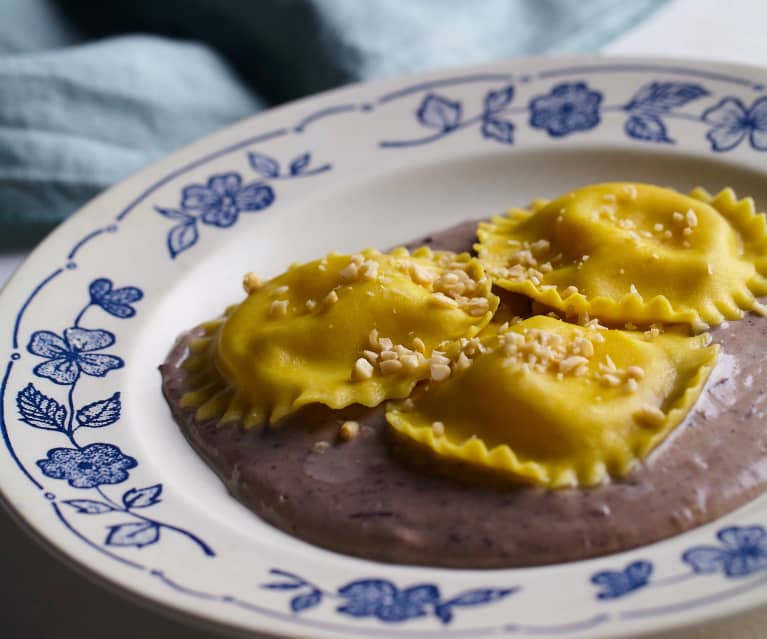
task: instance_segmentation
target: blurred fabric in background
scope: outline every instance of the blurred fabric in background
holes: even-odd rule
[[[355,81],[524,55],[593,52],[658,9],[666,0],[228,0],[100,0],[0,0],[0,250],[29,246],[95,194],[167,152],[266,107]]]

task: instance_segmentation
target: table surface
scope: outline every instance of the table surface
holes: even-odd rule
[[[0,610],[4,625],[2,636],[6,639],[17,639],[73,637],[109,639],[221,639],[230,635],[205,629],[142,607],[90,581],[60,560],[48,554],[6,513],[0,509],[0,537],[2,541],[3,573],[0,588]],[[696,57],[767,65],[767,40],[763,33],[767,18],[767,2],[758,0],[678,0],[606,48],[605,53]],[[767,607],[735,618],[687,630],[662,634],[663,639],[763,639],[767,633]],[[24,252],[0,253],[0,287],[26,256]]]

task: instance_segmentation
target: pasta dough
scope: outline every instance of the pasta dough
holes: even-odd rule
[[[512,325],[500,327],[482,354],[444,383],[432,383],[424,393],[413,399],[388,404],[387,419],[396,432],[442,456],[499,472],[518,481],[553,487],[598,484],[608,476],[623,477],[637,461],[646,456],[682,420],[696,400],[716,358],[717,346],[708,346],[709,335],[689,337],[669,332],[650,339],[642,333],[598,328],[594,322],[585,328],[545,316],[536,316]]]
[[[751,198],[738,201],[730,188],[713,197],[698,188],[688,197],[672,190],[643,184],[611,183],[583,187],[548,203],[539,200],[528,210],[516,209],[479,226],[477,250],[498,286],[512,292],[524,294],[539,303],[573,317],[595,317],[604,322],[622,324],[685,323],[700,331],[729,319],[741,319],[745,310],[765,311],[754,296],[767,294],[767,234],[764,215],[756,213]]]
[[[337,410],[355,403],[374,407],[386,399],[407,397],[419,380],[439,375],[444,368],[441,350],[453,340],[472,338],[489,322],[499,303],[480,263],[466,254],[434,252],[425,247],[412,253],[402,248],[385,255],[373,249],[351,256],[333,253],[322,259],[295,266],[262,286],[251,279],[248,299],[232,309],[223,322],[213,328],[207,349],[200,345],[201,355],[189,365],[200,366],[199,387],[185,396],[184,405],[199,405],[199,419],[221,414],[224,421],[243,420],[247,427],[278,421],[306,404],[321,403]]]

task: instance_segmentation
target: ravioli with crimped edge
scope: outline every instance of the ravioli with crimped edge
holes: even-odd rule
[[[465,462],[476,468],[496,471],[514,480],[554,488],[595,485],[609,478],[622,478],[681,422],[696,400],[714,364],[718,350],[707,334],[691,337],[669,332],[650,337],[641,332],[604,329],[593,321],[587,327],[579,326],[546,316],[536,316],[516,323],[500,325],[490,341],[479,346],[482,354],[456,364],[451,378],[431,385],[418,397],[388,404],[387,421],[401,435],[443,457]]]
[[[407,397],[420,379],[440,379],[450,372],[440,348],[454,340],[472,338],[490,321],[499,303],[481,264],[467,254],[436,252],[424,247],[411,253],[399,248],[386,255],[371,248],[353,256],[332,253],[322,259],[290,267],[287,272],[263,284],[253,274],[245,277],[248,298],[228,312],[195,347],[199,352],[187,365],[199,371],[192,390],[184,396],[184,406],[198,406],[198,419],[221,416],[223,421],[243,421],[246,427],[277,421],[305,405],[318,402],[336,410],[354,404],[375,406],[388,399]]]
[[[479,226],[476,250],[499,287],[527,296],[570,317],[595,317],[604,322],[648,325],[654,323],[686,323],[698,331],[741,317],[748,309],[764,315],[765,310],[755,296],[767,294],[767,227],[764,214],[757,214],[752,199],[737,200],[730,188],[713,197],[699,188],[687,196],[670,189],[638,183],[608,183],[581,187],[550,202],[537,201],[530,209],[514,209]]]

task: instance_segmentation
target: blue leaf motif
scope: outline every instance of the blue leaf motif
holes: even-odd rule
[[[322,594],[319,590],[314,590],[307,594],[297,596],[291,599],[290,604],[291,610],[296,613],[315,607],[321,603],[322,599]]]
[[[444,132],[448,131],[457,127],[461,120],[462,107],[460,102],[453,102],[442,96],[434,94],[429,94],[424,99],[416,112],[418,120],[425,126]]]
[[[160,502],[159,496],[162,491],[162,484],[156,484],[148,487],[137,489],[129,489],[123,496],[123,503],[127,509],[136,508],[143,508],[155,505]]]
[[[121,412],[121,407],[120,392],[118,391],[107,399],[94,402],[87,405],[79,409],[76,414],[77,421],[81,427],[95,428],[99,428],[111,425],[119,420]]]
[[[264,154],[253,152],[248,152],[248,158],[249,162],[253,169],[254,169],[263,176],[267,178],[275,178],[279,176],[279,172],[280,170],[278,161],[271,157]]]
[[[296,574],[286,571],[280,569],[272,568],[269,572],[274,575],[281,576],[289,579],[297,583],[306,584],[304,580]]]
[[[92,281],[89,288],[91,303],[100,306],[103,310],[112,315],[124,319],[132,317],[137,313],[131,304],[140,300],[143,298],[143,293],[138,287],[128,286],[113,290],[113,282],[107,278],[99,278]]]
[[[667,112],[673,109],[684,105],[693,100],[709,95],[708,91],[698,84],[674,82],[654,82],[642,87],[625,107],[626,111],[648,110],[658,112]]]
[[[22,422],[37,428],[49,430],[64,430],[67,412],[65,407],[60,404],[54,399],[45,395],[35,388],[30,382],[23,390],[18,393],[16,398],[17,406]]]
[[[454,615],[452,609],[449,604],[443,604],[435,606],[434,611],[435,616],[444,624],[449,624],[452,620]]]
[[[113,507],[106,503],[85,499],[73,499],[63,501],[77,510],[77,512],[81,514],[102,514],[108,512],[114,511]]]
[[[166,209],[159,207],[155,206],[155,210],[160,214],[169,219],[174,220],[188,222],[194,221],[196,217],[184,211],[176,209]]]
[[[507,107],[512,101],[514,94],[514,87],[511,85],[503,89],[496,91],[489,91],[486,95],[484,101],[485,113],[493,113],[501,111]]]
[[[300,174],[308,165],[312,156],[307,152],[295,158],[290,164],[290,175],[295,176]]]
[[[484,121],[482,127],[482,135],[487,138],[493,139],[499,142],[507,144],[513,144],[513,137],[514,127],[513,123],[503,120],[493,118]]]
[[[299,589],[305,585],[301,583],[287,582],[281,583],[273,583],[265,584],[261,585],[261,588],[273,590],[292,590]]]
[[[655,142],[675,143],[668,137],[666,129],[664,124],[658,116],[648,114],[632,115],[627,121],[625,125],[625,131],[630,137],[641,140]]]
[[[109,532],[105,542],[106,545],[112,546],[141,548],[155,543],[159,540],[160,530],[159,525],[153,522],[143,522],[124,523],[109,527]]]
[[[591,578],[592,583],[603,588],[597,594],[597,598],[602,600],[620,598],[631,592],[647,586],[654,567],[650,561],[640,560],[631,563],[622,571],[604,571],[594,574]]]
[[[516,592],[517,588],[510,588],[506,589],[477,589],[464,592],[446,602],[442,605],[459,606],[471,606],[484,604],[496,601],[504,598]]]
[[[198,230],[195,218],[191,218],[190,220],[182,222],[172,227],[167,236],[167,244],[170,254],[173,259],[182,252],[192,247],[197,243],[199,236]]]

